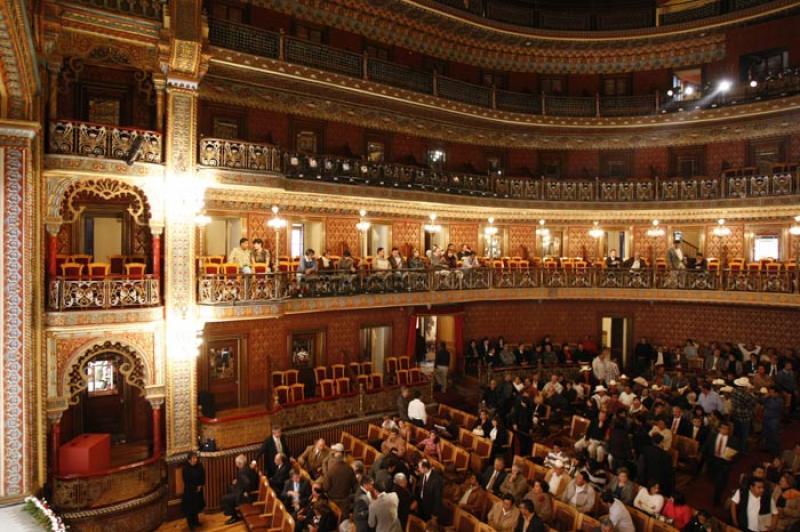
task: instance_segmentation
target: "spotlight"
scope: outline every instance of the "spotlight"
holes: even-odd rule
[[[694,94],[695,90],[693,86],[688,84],[684,90],[684,93],[688,96],[690,96]]]
[[[719,82],[718,86],[718,90],[721,92],[726,92],[731,89],[733,83],[729,80],[723,80]]]
[[[755,88],[759,85],[758,84],[757,80],[751,80],[749,84],[751,88]]]
[[[671,97],[674,96],[674,91],[671,89],[670,89],[666,92],[667,96]]]

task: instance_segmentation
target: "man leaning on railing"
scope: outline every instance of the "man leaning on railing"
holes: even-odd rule
[[[318,263],[315,257],[315,252],[313,249],[309,248],[300,260],[297,269],[297,278],[299,283],[298,292],[298,297],[303,297],[304,293],[308,291],[307,277],[314,276],[318,273]]]

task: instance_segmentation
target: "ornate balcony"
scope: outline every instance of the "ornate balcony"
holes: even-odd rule
[[[526,200],[583,202],[651,202],[734,199],[741,199],[753,197],[786,196],[797,194],[800,189],[800,182],[796,171],[763,176],[720,178],[701,178],[603,179],[585,180],[509,177],[504,177],[437,171],[429,168],[385,163],[373,163],[360,160],[333,157],[286,154],[283,173],[289,178],[318,180],[339,183],[422,190],[454,194]]]
[[[346,50],[311,42],[252,26],[211,18],[209,22],[209,42],[219,47],[314,68],[342,75],[388,85],[478,107],[523,114],[576,117],[610,117],[641,116],[739,104],[770,98],[783,97],[800,92],[800,73],[791,71],[760,82],[755,89],[745,85],[725,94],[709,94],[704,98],[691,101],[674,101],[665,94],[652,93],[629,96],[575,96],[535,94],[502,90],[493,86],[478,85],[411,68]],[[567,20],[576,21],[574,13],[568,13]]]
[[[77,0],[77,3],[101,9],[105,9],[129,15],[142,17],[159,21],[161,21],[163,8],[168,3],[162,0]]]
[[[281,152],[277,146],[211,138],[202,138],[199,143],[199,153],[198,160],[201,165],[212,167],[219,167],[233,169],[244,169],[269,172],[279,172],[281,168]]]
[[[134,161],[160,164],[162,160],[162,135],[154,131],[75,121],[63,120],[49,122],[48,153],[55,154],[77,155],[88,157]],[[134,154],[134,149],[139,152]]]
[[[147,276],[143,278],[114,278],[90,279],[73,279],[57,278],[49,281],[48,300],[48,307],[49,311],[97,310],[137,307],[151,307],[160,305],[159,280],[151,277]]]
[[[285,272],[270,274],[205,275],[198,278],[198,303],[204,305],[251,305],[297,298],[318,298],[344,296],[473,290],[522,289],[537,288],[580,288],[609,290],[608,297],[614,297],[613,289],[748,292],[798,294],[798,278],[795,268],[784,268],[776,272],[727,270],[717,271],[685,271],[609,269],[589,266],[583,267],[536,268],[483,268],[448,270],[400,270],[369,273],[365,271],[354,273],[325,272],[307,276]]]

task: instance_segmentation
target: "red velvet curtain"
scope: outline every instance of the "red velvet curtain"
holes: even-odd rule
[[[417,314],[413,314],[408,317],[407,335],[407,339],[406,356],[408,356],[412,362],[415,360],[416,338],[417,330]]]

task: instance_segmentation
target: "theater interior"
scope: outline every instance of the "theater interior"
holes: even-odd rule
[[[0,529],[71,531],[471,532],[588,531],[800,531],[800,0],[0,0],[0,281],[2,288],[0,351]]]

